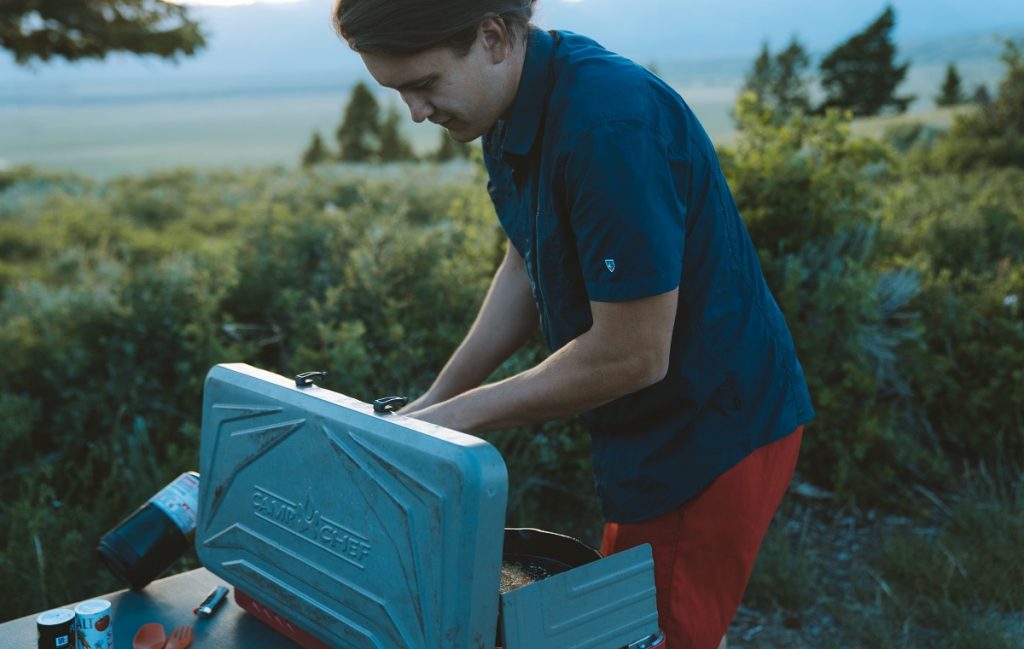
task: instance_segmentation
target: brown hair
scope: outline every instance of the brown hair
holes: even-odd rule
[[[367,54],[410,55],[440,46],[450,47],[460,56],[465,56],[475,41],[479,24],[485,19],[495,17],[503,20],[514,42],[525,37],[533,11],[534,0],[335,0],[332,19],[335,30],[356,52]]]

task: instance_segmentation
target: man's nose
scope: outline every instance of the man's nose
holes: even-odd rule
[[[433,106],[423,98],[412,94],[403,94],[402,98],[408,106],[410,111],[412,120],[417,123],[421,123],[432,115],[434,111]]]

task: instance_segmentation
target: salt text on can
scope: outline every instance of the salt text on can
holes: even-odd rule
[[[77,638],[77,649],[113,649],[113,630],[112,609],[110,601],[99,599],[84,601],[75,607]]]

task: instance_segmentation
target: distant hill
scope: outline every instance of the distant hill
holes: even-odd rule
[[[1008,38],[1019,41],[1024,39],[1024,25],[1013,28],[1004,28],[997,31],[963,34],[934,38],[912,40],[901,44],[900,55],[902,59],[911,61],[913,65],[944,65],[951,62],[968,62],[990,60],[998,60],[1004,49],[1005,42]]]

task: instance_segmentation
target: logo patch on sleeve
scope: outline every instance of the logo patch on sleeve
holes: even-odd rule
[[[605,259],[604,261],[605,265],[609,272],[614,273],[616,268],[616,261],[613,259]]]

